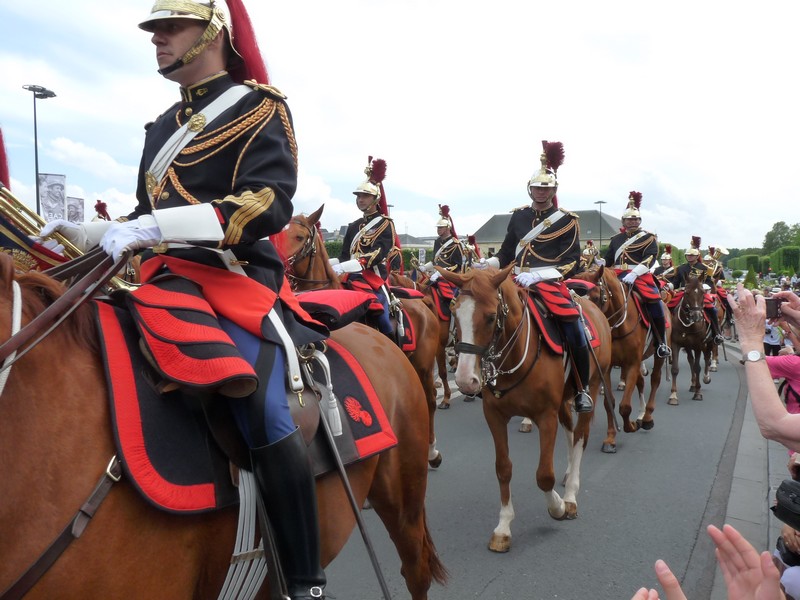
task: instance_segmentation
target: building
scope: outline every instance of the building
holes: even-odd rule
[[[611,237],[619,232],[621,224],[619,217],[611,215],[595,210],[587,210],[585,211],[574,211],[579,217],[581,248],[585,245],[586,241],[591,239],[598,248],[607,245]],[[488,257],[499,251],[506,233],[511,216],[511,212],[503,214],[495,215],[491,218],[475,232],[476,240],[481,250],[482,256]]]

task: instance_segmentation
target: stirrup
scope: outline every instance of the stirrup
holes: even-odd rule
[[[670,357],[672,353],[670,347],[665,344],[666,343],[661,343],[656,350],[656,356],[659,358],[666,358]]]
[[[719,345],[723,344],[724,341],[724,337],[720,334],[716,334],[714,337],[714,343],[715,345]]]
[[[574,408],[576,413],[582,413],[591,412],[594,407],[593,402],[589,394],[584,390],[582,390],[575,396],[574,401]]]

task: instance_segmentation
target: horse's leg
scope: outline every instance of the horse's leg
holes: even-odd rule
[[[447,337],[449,334],[449,326],[447,321],[439,321],[440,333],[439,338],[440,342],[436,357],[437,368],[439,376],[442,382],[443,397],[438,406],[439,409],[448,409],[450,405],[451,392],[448,380],[448,372],[446,358],[446,353]],[[444,339],[442,335],[442,329],[445,329]]]
[[[602,444],[601,449],[602,453],[616,453],[616,436],[617,430],[614,418],[614,413],[616,401],[612,391],[612,387],[610,384],[610,374],[611,370],[610,367],[604,375],[604,380],[601,385],[604,397],[604,404],[607,420],[607,431],[606,436]]]
[[[641,428],[646,410],[646,404],[644,398],[645,376],[648,370],[641,368],[637,379],[636,388],[636,393],[639,400],[639,408],[636,420],[637,428]],[[643,361],[640,365],[644,366]]]
[[[711,369],[711,365],[714,361],[713,356],[716,351],[716,344],[710,343],[704,347],[703,352],[704,365],[703,378],[703,383],[707,385],[711,382],[711,378],[710,373]],[[699,392],[699,385],[698,390]]]
[[[565,519],[577,519],[577,494],[580,488],[580,471],[582,458],[587,445],[592,413],[579,413],[575,430],[568,433],[567,437],[569,444],[568,465],[565,477],[565,484],[564,501],[566,510]],[[563,406],[570,406],[567,402]]]
[[[656,394],[660,384],[662,370],[665,360],[654,355],[653,358],[653,368],[650,377],[650,390],[647,402],[646,402],[644,415],[642,418],[642,428],[645,430],[651,430],[654,426],[653,414],[656,404]]]
[[[536,476],[537,485],[545,494],[548,513],[553,519],[560,520],[570,518],[564,501],[554,488],[555,483],[554,462],[554,449],[557,435],[558,419],[558,414],[556,410],[547,410],[539,414],[535,420],[539,433],[540,453]],[[573,469],[572,477],[579,477],[579,466]],[[573,396],[568,393],[562,402],[569,402]]]
[[[630,416],[632,411],[631,402],[631,398],[636,388],[637,382],[640,375],[640,361],[637,355],[633,361],[629,360],[622,367],[622,372],[625,384],[623,396],[619,406],[619,413],[623,420],[623,430],[628,433],[637,431],[638,427],[636,423],[630,420]],[[629,346],[627,349],[632,350],[638,353],[635,349]],[[626,353],[629,357],[631,353]]]
[[[677,380],[679,372],[679,368],[680,346],[673,343],[671,347],[670,367],[671,381],[671,392],[668,401],[668,405],[677,405],[679,404],[677,392]]]
[[[488,547],[492,552],[508,552],[511,547],[511,524],[515,515],[511,499],[510,484],[512,473],[512,465],[509,454],[508,445],[508,419],[502,415],[491,406],[492,400],[484,397],[483,406],[485,418],[490,429],[495,449],[495,466],[500,492],[500,506],[499,521],[493,532]]]
[[[692,374],[692,382],[691,389],[693,392],[692,400],[701,400],[703,399],[700,387],[701,371],[701,366],[702,350],[693,350]]]

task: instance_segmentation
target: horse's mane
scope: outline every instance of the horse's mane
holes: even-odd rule
[[[11,295],[12,282],[16,279],[20,287],[23,300],[23,314],[28,321],[33,319],[65,293],[66,289],[64,284],[42,273],[35,271],[30,271],[26,273],[17,273],[14,266],[13,259],[5,253],[0,253],[0,281],[7,295]],[[97,351],[98,346],[95,326],[92,313],[88,305],[84,304],[59,326],[58,331],[67,335],[76,343]]]

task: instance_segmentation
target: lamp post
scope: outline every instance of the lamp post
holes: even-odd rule
[[[602,214],[602,205],[606,203],[606,201],[599,200],[594,202],[594,204],[599,205],[599,215],[600,213],[599,222],[599,233],[600,241],[598,247],[598,252],[600,252],[602,245],[602,223],[603,219]]]
[[[57,96],[54,92],[42,86],[36,85],[24,85],[22,88],[32,92],[33,96],[33,111],[34,133],[35,167],[36,214],[41,215],[39,180],[38,151],[38,135],[37,124],[36,99],[45,99]]]

